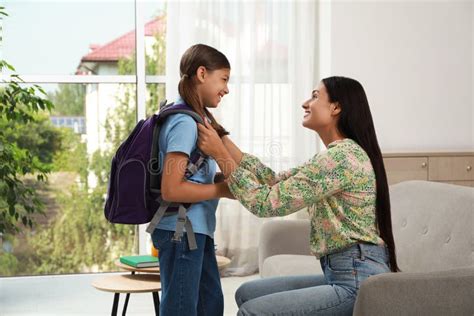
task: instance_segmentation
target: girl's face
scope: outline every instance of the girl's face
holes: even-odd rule
[[[200,97],[204,106],[211,108],[216,108],[224,96],[229,93],[228,83],[230,76],[230,69],[225,68],[212,71],[205,69],[205,67],[199,67],[197,74],[197,78],[198,82],[197,89]]]
[[[337,122],[337,117],[340,112],[340,106],[336,103],[331,103],[329,100],[329,96],[323,83],[321,81],[317,88],[313,90],[311,98],[305,102],[302,106],[304,110],[304,115],[302,125],[307,128],[317,131],[317,132],[323,130],[336,126]]]

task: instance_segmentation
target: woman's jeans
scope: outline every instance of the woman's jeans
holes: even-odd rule
[[[206,235],[195,233],[198,250],[189,250],[187,238],[186,234],[184,234],[181,242],[173,242],[172,239],[174,232],[170,231],[155,229],[152,235],[153,244],[159,250],[160,272],[161,277],[162,297],[160,307],[160,315],[165,316],[183,316],[204,315],[208,316],[219,315],[223,315],[223,309],[224,303],[218,268],[216,259],[213,239]]]
[[[324,275],[294,276],[268,278],[245,283],[238,289],[235,296],[239,310],[238,315],[352,315],[353,307],[360,284],[370,276],[389,272],[389,257],[386,247],[369,244],[356,244],[342,251],[322,257],[320,261]]]

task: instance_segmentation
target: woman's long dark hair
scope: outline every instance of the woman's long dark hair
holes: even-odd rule
[[[396,258],[395,245],[392,229],[391,216],[391,210],[387,178],[380,148],[377,139],[375,129],[366,94],[361,84],[356,80],[344,77],[330,77],[322,80],[329,96],[330,102],[336,102],[340,105],[341,109],[338,125],[338,129],[342,134],[358,143],[365,151],[369,157],[375,173],[376,181],[376,223],[381,237],[388,247],[390,259],[390,267],[393,272],[399,271]]]
[[[220,69],[230,69],[230,63],[224,54],[212,47],[202,44],[196,44],[187,49],[183,55],[180,62],[180,71],[181,79],[178,86],[179,93],[185,102],[192,107],[195,112],[202,116],[205,115],[211,119],[211,124],[220,136],[229,134],[215,119],[211,113],[205,108],[196,92],[195,85],[193,78],[196,74],[197,69],[201,66],[205,67],[208,71],[212,71]]]

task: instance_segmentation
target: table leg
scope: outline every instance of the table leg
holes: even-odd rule
[[[130,295],[130,293],[127,293],[126,296],[125,302],[124,304],[122,316],[125,316],[126,314],[128,304]]]
[[[127,292],[126,297],[123,309],[122,316],[125,316],[126,314],[127,309],[130,295],[130,293],[128,293]],[[131,274],[134,275],[135,275],[135,271],[132,271]]]
[[[113,306],[112,310],[112,314],[110,315],[115,316],[117,315],[117,314],[119,299],[119,295],[120,295],[119,293],[115,293],[114,296]]]
[[[152,292],[154,303],[155,311],[155,315],[157,316],[159,315],[160,303],[158,292]]]

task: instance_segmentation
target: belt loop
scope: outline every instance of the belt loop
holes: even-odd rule
[[[361,243],[358,243],[358,245],[360,252],[360,258],[363,262],[365,259],[365,255],[363,247]]]

